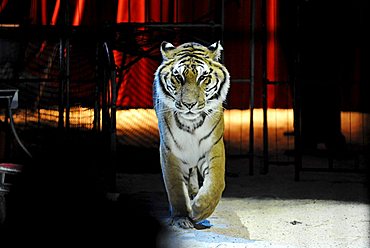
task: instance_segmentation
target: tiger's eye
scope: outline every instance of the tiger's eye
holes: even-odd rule
[[[177,80],[181,82],[182,80],[182,76],[180,74],[176,74],[175,76]]]
[[[176,79],[180,82],[182,82],[183,79],[180,73],[176,70],[173,71],[173,77],[174,75]]]
[[[209,73],[204,72],[206,73],[204,73],[199,77],[198,81],[201,82],[210,75],[207,74]]]

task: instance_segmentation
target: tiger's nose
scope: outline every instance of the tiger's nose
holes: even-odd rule
[[[196,105],[196,102],[189,103],[185,102],[182,102],[183,105],[190,110]]]

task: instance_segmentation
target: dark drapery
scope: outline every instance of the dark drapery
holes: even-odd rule
[[[302,61],[303,74],[323,79],[327,77],[334,80],[335,87],[327,86],[328,94],[339,96],[340,108],[344,110],[369,111],[369,98],[367,94],[369,59],[368,38],[365,25],[369,8],[369,1],[359,0],[343,3],[335,1],[300,1],[266,0],[267,10],[266,17],[267,43],[267,78],[272,81],[287,81],[291,73],[293,54],[298,45],[302,45],[302,56],[310,57],[310,63],[320,65],[320,77],[311,73],[312,69]],[[66,0],[1,0],[0,5],[0,23],[15,23],[41,25],[59,25],[64,22],[74,25],[97,29],[107,24],[154,23],[170,24],[177,23],[224,23],[223,33],[211,34],[211,30],[203,30],[201,39],[207,43],[222,39],[225,50],[224,61],[231,74],[232,83],[226,108],[249,108],[249,85],[246,81],[250,76],[249,59],[250,15],[250,1],[224,0],[224,19],[221,13],[221,1],[213,0],[190,1],[182,0],[107,0],[101,1],[69,0],[67,14],[62,7]],[[121,73],[117,78],[119,87],[118,106],[126,108],[152,107],[151,92],[153,74],[161,59],[157,46],[162,39],[177,44],[200,34],[187,29],[178,30],[183,36],[179,37],[172,32],[151,32],[149,28],[142,28],[134,33],[122,33],[118,36],[125,42],[115,44],[115,61]],[[256,1],[256,32],[255,107],[261,107],[262,91],[262,24],[261,1]],[[268,89],[268,107],[287,108],[292,107],[292,96],[290,87],[270,85]],[[94,55],[84,55],[83,52],[94,53],[93,46],[85,45],[88,41],[87,37],[71,51],[82,57],[84,61],[89,61]],[[304,21],[310,11],[319,11],[322,18],[314,19],[309,28]],[[79,69],[76,73],[82,75],[93,75],[94,65],[89,65]],[[308,42],[304,44],[297,43],[297,21],[301,17],[299,40]],[[47,49],[47,44],[40,43],[40,51],[46,52],[53,49]],[[72,81],[81,78],[72,76]],[[75,51],[83,46],[84,50]],[[298,4],[301,10],[296,12]],[[316,45],[311,47],[308,41]],[[126,37],[134,34],[136,37]],[[332,48],[327,51],[325,47]],[[79,62],[77,57],[74,61]]]

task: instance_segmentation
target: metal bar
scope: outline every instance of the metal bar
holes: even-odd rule
[[[121,24],[117,24],[118,26],[121,25],[128,26],[130,25],[138,27],[142,27],[159,28],[164,28],[162,27],[171,28],[207,28],[211,27],[216,28],[223,28],[223,24],[219,24],[211,23],[207,24],[201,23],[172,23],[174,24],[168,23],[129,23],[129,25],[120,23]]]
[[[60,78],[17,78],[16,81],[16,83],[37,83],[42,82],[40,83],[56,82],[60,81]],[[14,83],[15,80],[13,79],[0,79],[0,83]]]
[[[269,160],[269,164],[280,165],[289,165],[294,164],[294,161],[287,161],[273,160]]]
[[[116,150],[116,109],[117,91],[116,78],[116,74],[112,51],[107,50],[109,57],[110,55],[112,59],[113,60],[109,61],[110,65],[109,69],[110,71],[110,84],[111,88],[110,109],[110,131],[109,135],[110,143],[111,171],[110,180],[109,178],[110,184],[110,188],[111,192],[116,192],[117,185],[116,176],[117,167]]]
[[[176,13],[176,18],[175,22],[178,23],[179,10],[178,12],[179,8],[179,2],[180,1],[176,0],[176,11],[175,9]]]
[[[2,171],[1,170],[0,176],[1,180],[0,178],[0,185],[5,185],[5,173]]]
[[[295,152],[294,154],[295,166],[294,164],[295,170],[294,175],[295,181],[300,181],[300,172],[302,169],[302,150],[301,127],[301,99],[300,95],[301,91],[299,80],[300,80],[300,51],[299,46],[295,52],[294,70],[293,85],[293,114],[294,136],[294,148]],[[296,43],[299,44],[298,36],[299,38],[300,21],[299,17],[300,13],[300,3],[297,3],[296,22]]]
[[[224,39],[224,32],[225,18],[224,13],[225,1],[223,0],[221,2],[221,27],[220,25],[221,31],[221,39],[223,45]],[[224,55],[222,55],[222,61],[224,64]],[[214,25],[213,28],[219,27],[218,26],[218,25]]]
[[[231,82],[238,83],[252,82],[251,81],[251,79],[231,79]]]
[[[277,85],[288,84],[288,81],[271,81],[267,79],[266,80],[266,84],[269,85]]]
[[[255,84],[254,86],[255,80],[254,82],[255,77],[254,73],[255,65],[255,19],[256,15],[255,10],[255,0],[251,0],[250,9],[251,7],[250,24],[250,80],[249,78],[250,86],[250,123],[249,146],[249,175],[253,175],[254,173],[254,90]]]
[[[65,45],[65,109],[66,113],[65,122],[65,126],[68,130],[69,129],[70,115],[70,65],[70,43],[69,36],[66,36]],[[69,30],[71,26],[70,19],[70,4],[68,0],[66,0],[65,16],[64,25],[65,30]]]
[[[112,166],[112,189],[114,193],[116,190],[116,184],[117,186],[116,178],[117,164],[116,166],[117,161],[116,156],[117,155],[116,150],[116,108],[117,92],[116,77],[116,73],[114,63],[111,68],[111,95],[112,93],[111,102],[111,125],[110,142],[111,152],[112,162],[111,160]]]
[[[315,167],[313,168],[301,168],[301,171],[308,172],[332,172],[347,173],[351,173],[349,172],[356,173],[367,173],[367,170],[365,169],[360,169],[342,168],[321,168]]]
[[[160,22],[163,22],[163,0],[160,0]]]
[[[59,94],[58,113],[59,113],[58,118],[58,127],[59,129],[63,129],[64,125],[64,94],[65,74],[65,65],[64,54],[65,42],[64,38],[61,38],[60,41],[60,77],[59,90]]]
[[[145,11],[144,15],[145,17],[144,22],[148,22],[150,18],[150,10],[151,6],[150,5],[150,1],[146,0],[144,1]]]
[[[70,128],[70,78],[71,80],[70,73],[70,42],[68,38],[66,41],[66,59],[65,57],[66,63],[66,75],[65,94],[65,109],[66,113],[65,122],[65,126],[67,130]]]
[[[128,0],[127,2],[128,16],[128,22],[132,21],[131,20],[131,0]]]
[[[208,5],[207,3],[208,9],[208,13],[211,13],[211,0],[208,0]],[[217,17],[217,12],[214,16],[214,20],[216,15]]]
[[[187,4],[190,4],[191,14],[191,21],[194,21],[195,17],[195,11],[194,4],[194,0],[188,1],[191,2]]]
[[[113,69],[111,72],[111,96],[112,94],[111,101],[111,151],[116,152],[116,108],[117,93],[116,76],[116,71]]]
[[[168,22],[164,23],[160,22],[144,23],[133,22],[121,23],[110,24],[105,26],[101,29],[91,28],[93,27],[77,26],[70,26],[58,25],[54,26],[46,25],[41,26],[31,25],[26,25],[15,28],[0,28],[1,37],[6,37],[10,35],[18,35],[23,38],[26,36],[34,35],[36,32],[40,37],[53,38],[60,38],[61,36],[70,37],[80,35],[84,35],[83,37],[90,35],[97,39],[103,34],[111,32],[128,32],[126,31],[134,32],[135,29],[149,28],[158,29],[166,28],[170,29],[185,28],[195,29],[200,28],[218,28],[222,29],[222,34],[224,30],[224,14],[222,14],[222,23],[216,23],[212,22],[206,23],[195,23],[188,22],[172,23]]]
[[[269,157],[268,148],[268,133],[267,112],[267,82],[266,84],[267,78],[267,53],[266,48],[267,50],[266,43],[267,36],[266,19],[266,10],[267,12],[266,4],[266,0],[263,0],[262,3],[262,31],[263,35],[262,40],[262,92],[263,117],[263,169],[262,173],[267,174],[269,170],[269,166],[268,155]]]
[[[98,81],[95,86],[94,106],[94,112],[93,129],[97,134],[100,129],[100,100],[99,102],[100,96],[100,89]],[[100,79],[101,77],[100,66],[100,62],[99,58],[100,54],[100,50],[99,48],[100,42],[98,42],[96,46],[95,59],[96,63],[95,68],[95,77],[96,79]]]

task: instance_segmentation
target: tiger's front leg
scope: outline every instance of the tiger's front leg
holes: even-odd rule
[[[220,200],[225,187],[225,157],[224,144],[222,138],[211,150],[207,161],[208,165],[208,170],[204,171],[204,179],[203,184],[199,191],[197,195],[193,200],[191,205],[192,209],[192,213],[191,217],[193,222],[195,223],[205,219],[211,215],[214,211]]]
[[[182,170],[180,161],[169,151],[165,147],[161,146],[160,149],[160,160],[162,169],[162,173],[164,181],[170,207],[171,217],[170,221],[170,225],[174,225],[186,229],[193,228],[193,224],[190,218],[191,210],[190,199],[189,197],[187,183],[185,182],[185,178],[184,171]]]

